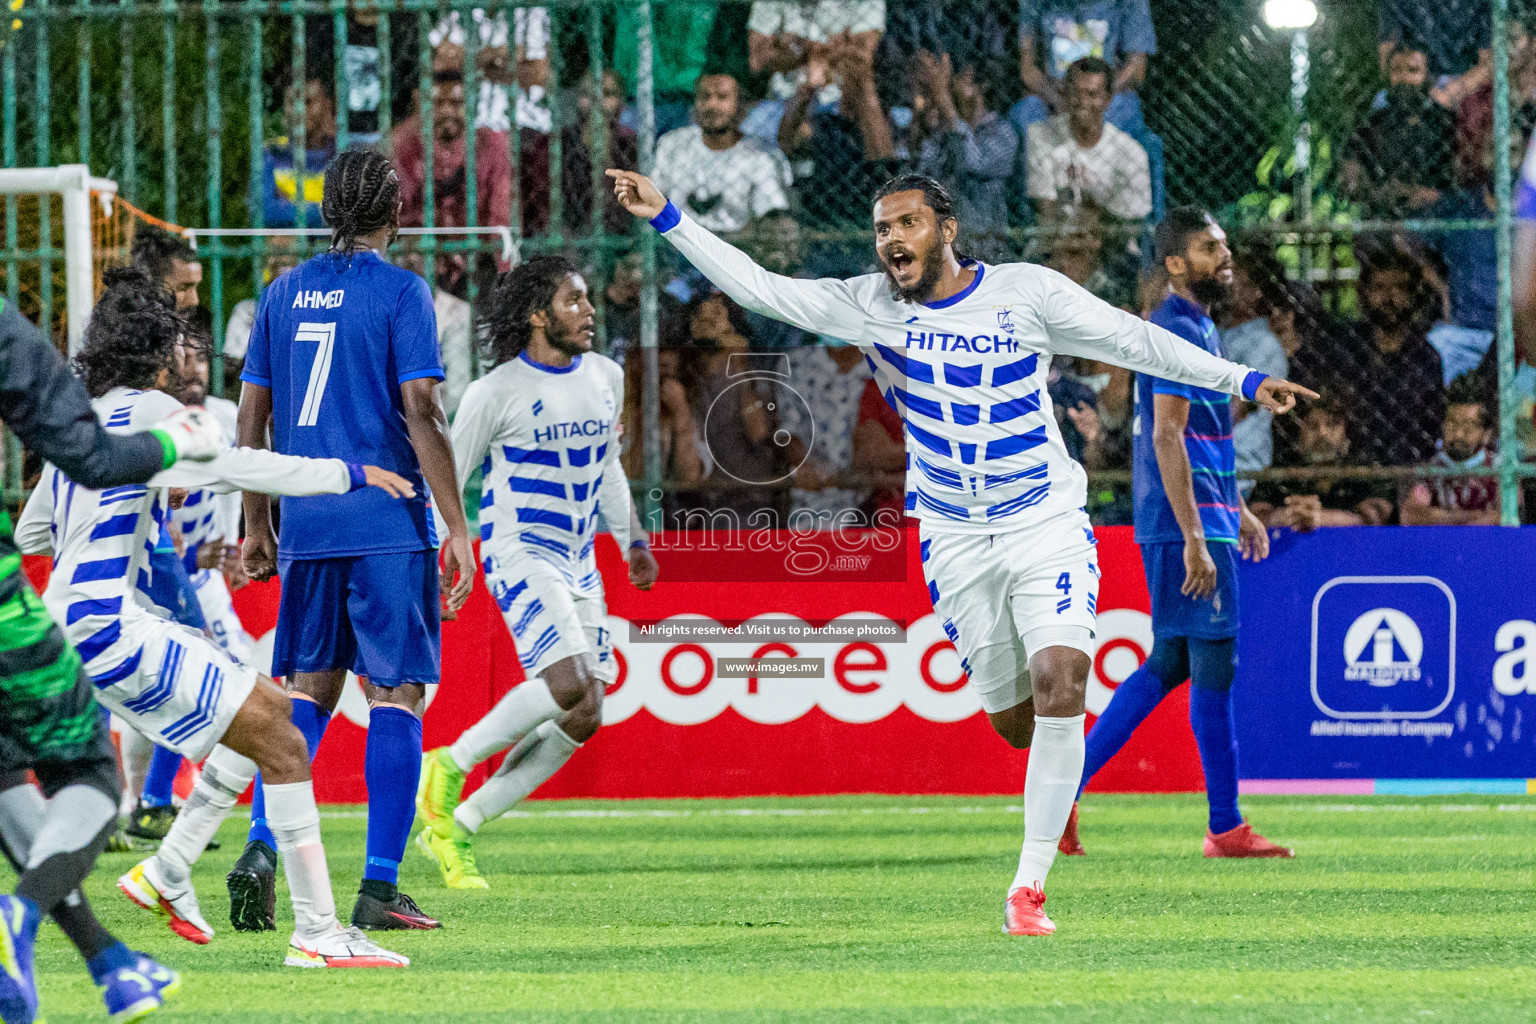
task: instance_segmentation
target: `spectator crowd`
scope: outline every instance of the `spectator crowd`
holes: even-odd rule
[[[1162,68],[1150,0],[757,0],[748,4],[666,0],[654,4],[655,182],[683,211],[742,245],[772,270],[794,276],[848,275],[870,269],[867,195],[890,175],[911,170],[937,178],[955,195],[963,250],[987,262],[1026,258],[1047,264],[1111,303],[1145,316],[1166,288],[1147,258],[1146,233],[1162,215],[1166,186],[1159,113],[1141,100]],[[1238,247],[1234,290],[1215,312],[1229,357],[1320,390],[1326,397],[1285,420],[1239,402],[1234,433],[1240,471],[1284,470],[1243,486],[1252,506],[1273,526],[1496,521],[1497,480],[1444,474],[1494,465],[1497,401],[1492,358],[1497,285],[1492,227],[1360,234],[1336,275],[1316,281],[1279,256],[1273,235],[1255,234]],[[271,139],[264,153],[260,222],[269,227],[319,224],[320,174],[338,148],[340,114],[350,142],[387,149],[401,176],[404,225],[512,225],[524,235],[630,234],[635,227],[600,184],[601,169],[639,165],[636,31],[629,5],[618,5],[602,62],[563,57],[548,8],[448,13],[429,32],[430,67],[384,77],[378,16],[349,9],[345,47],[334,46],[332,18],[310,19],[311,76],[285,90],[287,136]],[[744,311],[663,251],[658,380],[642,381],[642,359],[630,360],[626,440],[631,476],[643,477],[640,393],[650,385],[660,397],[660,448],[669,506],[819,517],[902,509],[903,434],[858,352]],[[1495,161],[1519,163],[1536,114],[1536,46],[1518,18],[1510,30],[1511,150],[1493,152],[1489,0],[1378,0],[1380,88],[1340,139],[1330,189],[1363,219],[1480,222],[1492,217]],[[1133,383],[1127,371],[1085,360],[1058,360],[1049,390],[1067,444],[1097,480],[1090,510],[1100,523],[1128,522]],[[468,282],[497,268],[458,252],[431,260],[453,405],[472,366]],[[639,349],[639,258],[593,248],[607,345],[618,360]],[[1442,474],[1403,482],[1367,468],[1437,466]],[[228,349],[237,356],[251,310],[236,307]],[[346,62],[349,92],[333,96],[336,58]],[[266,273],[280,273],[293,259],[276,250]],[[424,275],[429,262],[415,251],[404,257]]]

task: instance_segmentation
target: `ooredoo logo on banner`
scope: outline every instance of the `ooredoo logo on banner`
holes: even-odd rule
[[[839,721],[856,724],[881,720],[902,705],[928,721],[944,723],[963,720],[982,710],[963,670],[959,656],[936,616],[930,614],[909,625],[902,640],[844,639],[837,634],[869,635],[864,625],[881,617],[853,611],[816,629],[788,615],[759,615],[731,629],[742,641],[637,642],[631,622],[610,615],[620,675],[608,689],[603,712],[605,725],[624,721],[643,707],[658,718],[674,725],[698,725],[712,720],[728,708],[757,724],[779,724],[795,720],[817,707]],[[1097,650],[1089,680],[1088,712],[1100,715],[1116,687],[1143,662],[1152,645],[1150,616],[1136,610],[1115,609],[1100,613]],[[723,675],[721,665],[738,660],[794,659],[814,664],[814,675]],[[667,625],[719,624],[700,616],[675,616],[653,626],[663,636]],[[824,634],[828,639],[795,640],[752,638],[781,637],[787,632]]]

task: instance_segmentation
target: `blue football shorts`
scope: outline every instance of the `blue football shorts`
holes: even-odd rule
[[[1217,569],[1216,591],[1209,599],[1198,599],[1181,594],[1185,573],[1182,542],[1142,544],[1141,548],[1152,608],[1153,632],[1155,637],[1183,637],[1208,640],[1228,639],[1238,635],[1240,622],[1238,577],[1240,554],[1238,544],[1229,542],[1208,542],[1207,547]]]
[[[317,559],[279,560],[281,592],[273,656],[273,677],[346,668],[376,686],[391,687],[406,683],[438,683],[440,674],[440,607],[437,551],[427,550]]]

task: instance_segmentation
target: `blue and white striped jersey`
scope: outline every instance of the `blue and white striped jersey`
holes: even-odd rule
[[[771,274],[670,206],[654,223],[690,262],[743,307],[816,333],[858,344],[866,353],[884,395],[903,416],[910,455],[908,489],[915,499],[913,513],[928,531],[996,533],[1024,528],[1086,504],[1086,475],[1065,449],[1046,388],[1052,354],[1091,357],[1167,379],[1238,395],[1253,370],[1213,355],[1162,329],[1108,305],[1057,272],[1032,264],[975,265],[974,283],[951,298],[925,305],[894,300],[883,274],[844,279],[798,280]]]
[[[231,545],[238,542],[242,500],[239,492],[219,493],[210,488],[200,488],[189,492],[181,507],[172,511],[171,520],[180,531],[183,544],[183,559],[189,573],[198,572],[197,559],[201,548],[212,540]],[[233,401],[209,395],[203,405],[213,416],[223,431],[225,444],[233,446],[236,440],[238,407]]]
[[[576,356],[569,368],[542,365],[523,355],[496,368],[466,389],[452,428],[453,449],[461,489],[477,466],[483,470],[480,524],[483,554],[504,557],[527,554],[555,565],[572,585],[587,591],[600,585],[592,554],[599,507],[622,549],[629,547],[630,499],[620,460],[617,430],[624,392],[622,368],[597,352]]]
[[[340,459],[316,460],[259,450],[230,448],[206,463],[182,463],[158,474],[146,483],[95,491],[79,486],[49,463],[17,523],[16,540],[22,552],[54,554],[53,571],[42,600],[77,650],[97,687],[103,688],[136,676],[147,631],[172,627],[139,603],[133,591],[147,583],[146,565],[168,511],[167,488],[210,488],[226,492],[239,489],[295,495],[347,493],[362,476]],[[109,432],[127,434],[147,429],[182,407],[180,402],[162,392],[119,388],[93,400],[93,408]]]

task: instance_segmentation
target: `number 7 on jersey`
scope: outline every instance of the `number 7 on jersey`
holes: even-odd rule
[[[302,427],[316,425],[325,387],[331,370],[336,323],[309,323],[298,324],[294,342],[314,342],[318,343],[303,401],[296,425]]]

